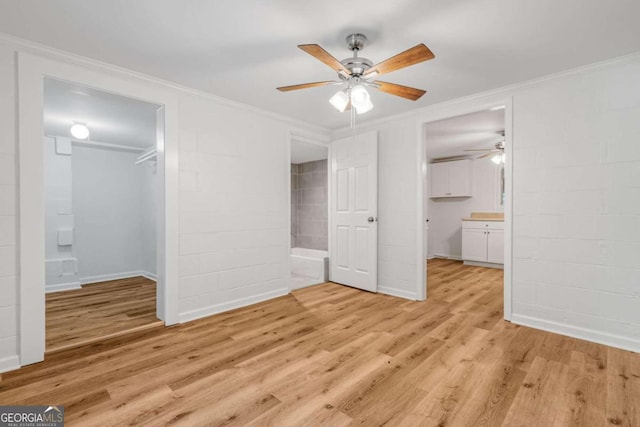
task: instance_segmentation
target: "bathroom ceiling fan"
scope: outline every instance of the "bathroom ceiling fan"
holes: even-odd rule
[[[501,138],[497,143],[496,141],[494,148],[482,149],[467,149],[463,151],[473,152],[486,152],[474,158],[479,159],[488,157],[493,156],[491,159],[494,163],[499,164],[504,162],[504,151],[505,135],[505,131],[503,130],[498,132]]]
[[[323,81],[279,87],[277,89],[284,92],[315,87],[333,85],[345,85],[346,89],[338,91],[329,101],[338,111],[342,112],[353,107],[358,114],[362,114],[374,108],[366,87],[374,88],[386,93],[414,101],[418,100],[426,91],[419,89],[373,79],[377,76],[395,71],[436,57],[425,44],[419,44],[405,51],[374,65],[369,59],[357,55],[365,46],[367,39],[365,35],[357,33],[347,36],[346,41],[348,47],[353,53],[352,57],[339,61],[317,44],[308,44],[298,45],[299,48],[327,65],[337,72],[339,81]]]

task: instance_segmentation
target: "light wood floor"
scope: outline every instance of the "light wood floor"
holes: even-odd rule
[[[429,263],[429,302],[413,302],[328,283],[296,291],[291,295],[174,327],[157,329],[51,355],[45,362],[3,375],[0,384],[0,403],[5,404],[64,404],[69,425],[247,425],[300,426],[304,425],[505,426],[640,426],[640,355],[515,325],[502,321],[502,271],[464,266],[457,262],[437,260]]]
[[[156,317],[156,282],[143,277],[130,278],[85,285],[80,289],[69,291],[46,294],[46,348],[48,352],[71,348],[114,337],[152,327],[162,326],[163,322]]]

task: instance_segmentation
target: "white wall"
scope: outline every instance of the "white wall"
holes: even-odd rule
[[[180,148],[180,317],[182,321],[189,320],[288,293],[288,284],[285,279],[289,266],[288,246],[289,242],[288,190],[289,168],[287,161],[287,143],[289,127],[284,124],[251,112],[238,110],[198,96],[185,95],[181,97],[180,120],[181,133]]]
[[[541,83],[518,91],[514,98],[514,139],[513,181],[514,195],[513,283],[514,321],[587,338],[640,351],[640,57],[628,60]]]
[[[155,257],[155,248],[143,248],[143,235],[151,231],[144,227],[144,223],[156,224],[145,220],[156,207],[144,202],[151,202],[148,197],[143,198],[143,187],[149,187],[148,183],[143,184],[143,170],[147,165],[134,165],[139,153],[74,145],[72,158],[73,180],[73,210],[75,217],[75,226],[74,247],[78,262],[78,276],[81,283],[86,283],[136,275],[143,271],[143,250],[151,251],[151,258]],[[149,272],[155,274],[155,270]]]
[[[17,229],[16,225],[17,211],[16,195],[17,191],[16,166],[16,112],[15,65],[13,49],[5,45],[0,40],[0,372],[11,369],[17,365],[18,361],[17,310],[17,287],[16,274],[17,270],[16,241]]]
[[[498,197],[499,187],[498,166],[488,158],[472,160],[472,198],[450,198],[428,199],[427,208],[429,221],[428,246],[428,256],[448,257],[454,259],[461,259],[462,247],[462,238],[461,233],[462,225],[461,218],[470,216],[471,212],[489,212],[502,211]],[[425,184],[427,189],[429,188],[428,180]]]

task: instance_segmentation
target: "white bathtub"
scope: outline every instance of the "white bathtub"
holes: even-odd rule
[[[328,252],[326,251],[301,248],[291,248],[291,269],[292,289],[297,289],[328,281]]]

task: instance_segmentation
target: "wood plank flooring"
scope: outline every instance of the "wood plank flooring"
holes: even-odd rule
[[[436,260],[429,262],[429,301],[415,302],[332,284],[324,284],[296,291],[284,297],[177,326],[151,330],[49,355],[45,362],[3,374],[0,384],[1,404],[64,404],[68,425],[96,426],[119,425],[358,426],[569,426],[640,425],[640,355],[511,324],[502,320],[502,271],[464,265],[453,261]]]
[[[76,347],[94,342],[153,327],[163,326],[163,322],[156,317],[156,282],[143,277],[128,278],[85,285],[80,289],[62,292],[50,293],[46,295],[46,350],[50,352]]]

